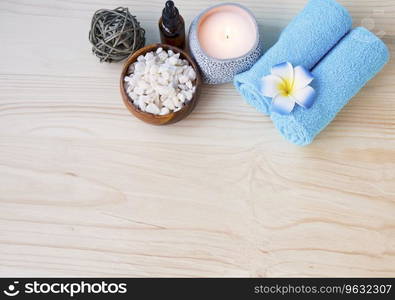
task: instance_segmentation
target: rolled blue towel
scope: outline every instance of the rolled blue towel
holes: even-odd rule
[[[316,91],[314,103],[308,110],[299,106],[295,106],[294,110],[288,115],[281,115],[272,111],[271,116],[272,120],[283,136],[289,141],[298,145],[306,145],[311,143],[317,134],[329,124],[343,107],[366,83],[378,73],[389,60],[389,51],[385,44],[375,35],[363,27],[359,27],[354,29],[341,40],[323,59],[311,72],[314,78],[311,85]]]
[[[303,10],[296,16],[281,34],[276,44],[266,52],[250,70],[239,74],[235,76],[234,81],[236,88],[250,105],[254,106],[257,110],[265,114],[269,114],[271,99],[263,96],[260,92],[261,77],[269,74],[272,66],[287,61],[293,64],[294,66],[301,65],[310,70],[318,63],[321,59],[346,33],[350,31],[352,24],[352,20],[349,14],[345,8],[333,0],[310,0]]]

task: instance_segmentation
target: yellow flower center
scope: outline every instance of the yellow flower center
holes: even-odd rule
[[[291,93],[292,95],[293,89],[293,81],[286,79],[287,80],[282,80],[282,82],[278,85],[278,89],[280,93],[281,96],[288,97]]]

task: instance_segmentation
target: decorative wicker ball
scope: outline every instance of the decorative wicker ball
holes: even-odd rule
[[[89,39],[92,45],[92,51],[98,58],[99,56],[101,62],[115,62],[123,60],[131,54],[145,45],[145,31],[134,16],[130,14],[128,8],[119,7],[113,10],[102,9],[95,12],[92,19],[90,32],[89,33]]]

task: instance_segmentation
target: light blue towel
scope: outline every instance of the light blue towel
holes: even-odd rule
[[[295,66],[301,65],[310,70],[351,28],[352,22],[350,15],[345,8],[333,0],[310,0],[303,10],[296,16],[281,34],[279,39],[276,44],[265,53],[260,59],[250,70],[235,76],[234,83],[237,89],[243,96],[248,103],[264,114],[269,114],[271,99],[265,97],[260,93],[261,79],[262,77],[270,74],[271,67],[282,62],[287,61],[291,63]]]
[[[297,106],[294,109],[289,115],[280,115],[274,112],[271,115],[272,120],[283,136],[289,141],[298,145],[305,145],[310,144],[317,134],[328,125],[343,107],[370,79],[376,75],[389,60],[389,52],[386,46],[380,39],[363,27],[359,27],[354,29],[348,34],[335,46],[311,72],[314,77],[314,79],[311,85],[316,91],[315,101],[311,108],[307,109]]]

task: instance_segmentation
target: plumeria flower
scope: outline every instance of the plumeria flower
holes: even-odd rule
[[[295,103],[307,109],[311,107],[314,102],[315,90],[309,85],[312,81],[314,79],[310,72],[301,66],[293,67],[291,63],[286,62],[273,66],[271,69],[271,74],[262,78],[262,85],[261,92],[265,97],[272,98],[271,111],[276,112],[283,115],[288,114],[294,109]]]

